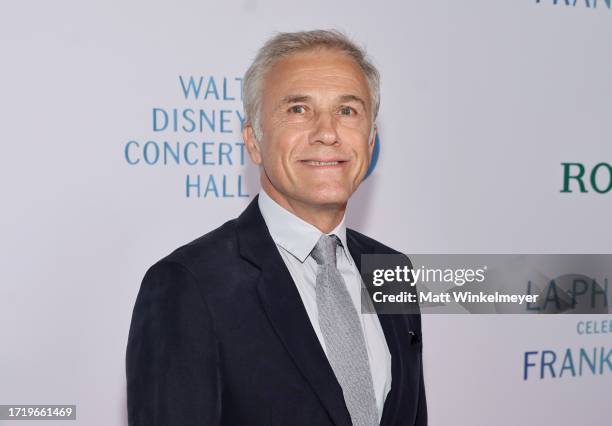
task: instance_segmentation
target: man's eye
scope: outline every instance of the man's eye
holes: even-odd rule
[[[302,105],[295,105],[289,108],[289,112],[297,114],[301,114],[306,112],[306,108]]]
[[[357,112],[351,107],[347,106],[344,106],[340,108],[339,113],[342,115],[353,115]]]

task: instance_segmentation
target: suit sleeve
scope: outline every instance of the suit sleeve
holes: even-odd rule
[[[185,267],[175,262],[161,261],[152,266],[145,275],[134,308],[128,339],[126,358],[128,421],[129,426],[220,425],[221,393],[221,383],[218,360],[219,356],[218,342],[215,336],[210,315],[202,296],[197,289],[194,277]]]

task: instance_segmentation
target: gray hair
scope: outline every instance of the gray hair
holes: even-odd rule
[[[368,58],[364,50],[358,46],[339,30],[314,30],[308,31],[279,33],[267,41],[257,54],[253,62],[246,72],[243,81],[243,102],[246,122],[250,122],[253,127],[257,139],[261,141],[262,133],[260,118],[263,82],[266,73],[272,65],[282,58],[294,53],[311,50],[318,48],[325,48],[345,53],[355,60],[366,78],[372,103],[372,120],[375,120],[379,109],[380,99],[380,77],[378,71]]]

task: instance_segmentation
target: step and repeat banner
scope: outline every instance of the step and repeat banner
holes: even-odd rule
[[[76,409],[76,420],[56,423],[93,426],[126,425],[125,352],[131,313],[146,268],[175,249],[237,216],[258,192],[258,169],[251,164],[239,131],[243,122],[242,77],[258,49],[274,32],[333,28],[342,30],[366,49],[381,73],[381,105],[375,154],[368,177],[349,203],[348,225],[407,254],[604,254],[612,252],[612,52],[612,4],[606,0],[507,0],[350,2],[214,1],[183,0],[175,1],[23,1],[3,5],[0,15],[2,168],[0,324],[0,404],[67,405]],[[612,315],[543,315],[514,311],[508,315],[423,314],[423,346],[430,425],[610,425],[610,391],[612,387]],[[610,292],[606,275],[599,283],[597,292]],[[21,425],[39,423],[22,419]]]

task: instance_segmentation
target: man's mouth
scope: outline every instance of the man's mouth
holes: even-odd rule
[[[327,162],[321,161],[307,160],[306,163],[310,165],[317,166],[325,166],[338,165],[339,163],[339,161],[329,161]]]
[[[347,161],[341,160],[318,160],[308,159],[306,160],[301,160],[301,162],[307,165],[312,166],[318,167],[333,166],[337,166],[342,164],[346,162]]]

